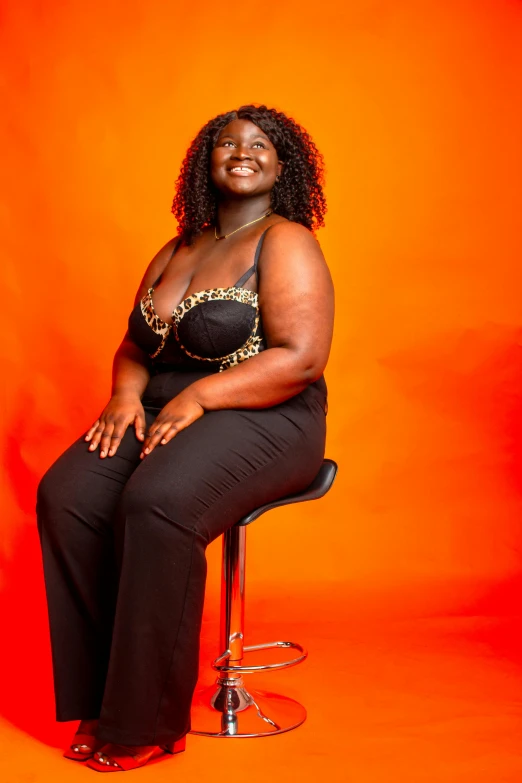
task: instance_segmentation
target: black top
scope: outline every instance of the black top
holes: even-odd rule
[[[184,299],[172,313],[173,324],[166,323],[155,312],[152,297],[155,288],[161,279],[161,275],[129,315],[128,329],[131,339],[150,356],[153,372],[174,369],[206,369],[210,371],[222,371],[255,355],[266,348],[260,316],[257,293],[243,287],[253,274],[257,275],[258,260],[267,228],[261,236],[255,251],[254,263],[233,287],[208,289],[193,293]],[[173,256],[182,242],[179,238],[172,254]]]

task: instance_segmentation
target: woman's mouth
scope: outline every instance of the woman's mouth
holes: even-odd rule
[[[241,176],[248,176],[252,175],[256,173],[254,169],[248,166],[235,166],[227,170],[230,174]]]

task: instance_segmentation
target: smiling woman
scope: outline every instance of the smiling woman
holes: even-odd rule
[[[256,507],[305,488],[314,478],[324,457],[326,388],[323,376],[332,337],[333,297],[331,279],[313,230],[323,224],[322,159],[306,131],[282,113],[265,107],[245,106],[210,120],[193,140],[182,165],[173,206],[180,231],[151,260],[138,290],[127,333],[114,359],[112,398],[86,435],[70,447],[47,472],[39,486],[37,507],[49,609],[58,720],[81,720],[67,755],[99,771],[122,771],[140,766],[161,752],[180,752],[190,725],[190,706],[198,670],[198,649],[206,570],[205,546]]]

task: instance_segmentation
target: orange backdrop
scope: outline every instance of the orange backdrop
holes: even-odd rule
[[[8,682],[2,685],[6,732],[13,726],[53,744],[50,668],[43,586],[34,517],[36,482],[53,459],[94,420],[108,397],[112,356],[125,329],[127,315],[145,265],[176,229],[170,210],[174,181],[188,143],[207,118],[247,102],[267,103],[291,115],[311,132],[326,161],[327,227],[317,234],[335,279],[337,309],[335,339],[327,373],[330,396],[327,455],[339,461],[340,473],[334,489],[324,501],[276,511],[250,531],[248,579],[253,610],[261,623],[308,622],[337,622],[333,637],[376,619],[518,613],[521,573],[521,322],[522,4],[513,0],[360,0],[318,3],[304,0],[258,5],[122,0],[3,0],[1,33],[3,193],[0,207],[3,283],[3,448],[1,605],[12,642],[0,648]],[[218,590],[219,547],[212,544],[206,622],[213,628]]]

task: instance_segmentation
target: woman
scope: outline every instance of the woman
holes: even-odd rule
[[[307,132],[285,115],[263,106],[245,106],[207,122],[190,146],[182,166],[173,207],[180,233],[154,256],[138,290],[127,333],[114,358],[112,398],[89,431],[60,457],[39,483],[37,510],[49,610],[58,721],[81,720],[78,730],[65,754],[99,771],[123,771],[144,765],[154,755],[182,750],[190,724],[190,705],[197,678],[199,639],[206,571],[205,546],[255,507],[307,487],[317,473],[324,457],[326,388],[322,375],[330,348],[333,314],[333,293],[330,275],[312,230],[323,224],[322,159]]]

